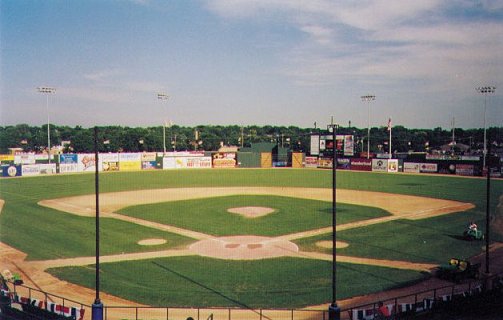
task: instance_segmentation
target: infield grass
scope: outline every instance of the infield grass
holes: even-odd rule
[[[332,211],[331,202],[320,201],[278,196],[260,196],[238,195],[190,200],[177,201],[135,206],[122,209],[120,213],[126,215],[200,232],[216,236],[243,235],[276,236],[331,226],[332,220]],[[339,204],[338,209],[337,224],[391,215],[384,210],[377,208],[344,204]],[[231,208],[249,206],[274,208],[274,212],[262,217],[249,218],[226,211]]]

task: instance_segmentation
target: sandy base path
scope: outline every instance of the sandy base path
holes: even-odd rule
[[[242,195],[273,195],[325,201],[332,201],[332,188],[304,188],[282,187],[226,187],[224,188],[176,188],[130,191],[100,194],[100,212],[115,212],[125,207],[136,205],[173,201],[205,198],[221,196]],[[394,215],[406,216],[412,219],[421,219],[431,216],[465,210],[475,207],[471,204],[455,201],[422,197],[375,192],[337,189],[337,202],[382,208]],[[95,216],[95,194],[39,201],[40,205],[83,216]]]

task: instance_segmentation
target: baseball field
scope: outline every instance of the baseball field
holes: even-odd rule
[[[193,170],[157,171],[100,174],[100,284],[105,305],[128,304],[160,306],[267,308],[299,308],[330,303],[332,288],[332,180],[330,170],[286,169]],[[481,229],[485,228],[486,183],[484,179],[443,176],[371,173],[339,171],[337,177],[337,293],[340,300],[410,284],[429,277],[429,270],[453,257],[468,258],[482,252],[483,242],[462,240],[461,234],[469,221],[475,220]],[[92,303],[95,280],[95,211],[94,178],[92,174],[0,179],[3,207],[0,214],[2,269],[8,268],[20,273],[29,285],[87,303]],[[494,211],[503,192],[503,180],[491,181],[491,210]],[[502,230],[493,230],[494,239],[502,241]]]

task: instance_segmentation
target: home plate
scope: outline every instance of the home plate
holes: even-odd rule
[[[202,256],[221,259],[242,260],[252,260],[290,256],[299,252],[298,246],[290,241],[274,238],[258,236],[233,236],[207,239],[192,244],[189,248],[192,252]]]

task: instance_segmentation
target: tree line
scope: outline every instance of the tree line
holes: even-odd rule
[[[271,142],[294,151],[309,152],[311,134],[326,134],[326,128],[301,128],[293,126],[271,126],[203,125],[192,127],[174,125],[165,128],[161,126],[149,127],[106,126],[98,127],[98,148],[100,152],[122,152],[163,151],[165,145],[167,151],[203,150],[216,151],[222,146],[249,147],[252,143]],[[409,129],[402,126],[392,127],[392,142],[393,152],[424,152],[452,142],[452,131],[440,128],[428,129]],[[12,126],[0,126],[0,153],[4,154],[9,152],[9,148],[21,148],[27,152],[42,152],[47,149],[47,125],[37,126],[20,124]],[[63,146],[63,152],[94,152],[94,128],[73,127],[57,125],[50,125],[50,146]],[[455,143],[468,145],[474,151],[483,149],[484,129],[459,129],[454,129]],[[354,135],[355,152],[366,151],[367,137],[367,128],[339,127],[336,134]],[[376,152],[380,150],[387,151],[387,142],[390,137],[386,127],[372,127],[370,133],[371,151]],[[487,128],[487,141],[492,144],[503,145],[503,127]]]

